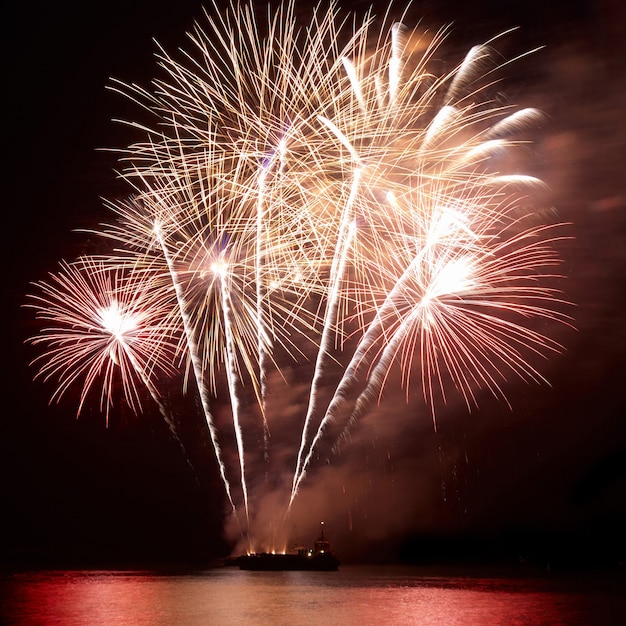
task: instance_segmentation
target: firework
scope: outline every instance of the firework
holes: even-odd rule
[[[562,348],[539,329],[536,322],[570,323],[554,283],[559,258],[554,249],[561,236],[558,224],[543,224],[546,189],[539,179],[519,172],[515,156],[523,146],[523,133],[542,119],[540,111],[496,105],[489,95],[501,65],[493,48],[499,38],[475,47],[449,71],[437,76],[430,69],[433,54],[441,48],[446,31],[430,34],[385,20],[375,33],[371,13],[361,22],[342,18],[338,8],[316,9],[308,26],[299,28],[291,1],[261,25],[250,6],[233,6],[190,34],[193,49],[178,60],[161,50],[160,63],[166,75],[150,89],[114,83],[113,88],[140,103],[157,121],[152,125],[132,124],[147,136],[122,152],[123,174],[134,192],[132,199],[109,203],[117,218],[97,231],[115,244],[107,263],[149,283],[140,290],[150,323],[167,330],[152,361],[136,353],[142,341],[119,326],[113,330],[102,317],[103,302],[81,294],[111,290],[98,283],[96,291],[67,264],[64,268],[82,288],[71,302],[61,302],[62,278],[37,301],[39,315],[56,325],[33,342],[48,341],[41,374],[60,377],[57,397],[84,375],[81,405],[101,373],[107,408],[113,395],[113,367],[121,364],[122,388],[132,407],[139,407],[130,372],[140,372],[152,394],[152,374],[166,360],[190,371],[196,382],[228,496],[236,516],[241,502],[230,487],[233,476],[240,487],[244,518],[237,518],[244,533],[252,524],[247,462],[260,440],[247,431],[262,432],[264,461],[271,458],[272,415],[268,414],[269,373],[280,372],[284,362],[311,362],[308,403],[293,431],[300,433],[290,461],[293,477],[284,510],[289,511],[314,458],[337,446],[374,402],[378,402],[395,367],[406,394],[417,384],[435,421],[435,405],[455,388],[470,408],[476,401],[476,389],[485,388],[506,402],[503,382],[511,372],[526,381],[543,381],[534,361]],[[225,426],[216,422],[210,407],[224,387],[231,409],[237,461],[235,470],[222,456]],[[258,418],[243,415],[250,389]],[[93,276],[107,275],[106,261]],[[339,365],[342,371],[331,383],[327,382]]]
[[[173,361],[175,353],[175,326],[163,323],[168,319],[172,300],[157,286],[155,274],[146,270],[133,273],[97,258],[84,257],[71,264],[62,261],[58,273],[50,275],[49,280],[36,283],[39,292],[31,296],[29,306],[35,309],[38,319],[46,322],[46,326],[30,341],[35,345],[44,345],[46,351],[33,362],[39,366],[39,376],[58,381],[52,400],[58,400],[77,382],[82,388],[78,409],[79,415],[90,392],[99,387],[101,409],[108,416],[114,401],[114,390],[121,384],[124,398],[133,411],[138,412],[142,407],[137,383],[144,385],[158,404],[162,407],[158,389],[159,377],[168,377],[174,372]]]

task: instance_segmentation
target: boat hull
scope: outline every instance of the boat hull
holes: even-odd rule
[[[241,570],[262,571],[336,571],[339,566],[339,562],[337,558],[330,554],[321,554],[312,556],[296,554],[278,554],[262,553],[241,556],[237,558],[237,564]]]

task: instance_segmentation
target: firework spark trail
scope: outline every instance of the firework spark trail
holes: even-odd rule
[[[267,389],[267,361],[266,346],[269,340],[264,327],[264,298],[266,293],[263,287],[262,274],[262,268],[264,261],[264,235],[265,231],[264,224],[264,204],[265,200],[264,193],[265,188],[266,168],[262,167],[259,174],[257,208],[256,260],[255,267],[257,324],[257,337],[259,372],[260,396],[260,407],[263,423],[264,458],[267,463],[269,459],[269,435],[266,411]]]
[[[238,369],[233,338],[230,295],[227,284],[228,280],[228,267],[221,267],[213,270],[218,274],[220,287],[224,321],[224,329],[226,341],[227,361],[227,376],[230,400],[240,468],[240,478],[243,495],[246,520],[246,527],[248,530],[250,519],[248,501],[248,494],[245,465],[245,453],[240,418],[240,405],[237,386],[239,381]]]
[[[160,224],[154,223],[154,233],[161,248],[170,273],[172,283],[174,287],[184,329],[189,355],[192,365],[196,383],[199,392],[205,418],[212,441],[215,454],[226,493],[235,517],[239,523],[236,506],[232,496],[230,484],[226,474],[226,468],[222,458],[221,450],[218,439],[218,435],[210,405],[210,397],[204,382],[203,371],[203,365],[199,357],[196,343],[193,338],[193,332],[184,299],[182,288],[162,234]]]
[[[336,275],[331,280],[331,287],[329,293],[327,305],[327,311],[316,361],[311,388],[307,413],[304,423],[293,480],[292,490],[287,513],[288,515],[303,477],[310,455],[304,456],[308,441],[311,424],[317,408],[317,399],[318,389],[327,358],[330,353],[330,344],[333,334],[332,328],[336,321],[341,285],[348,254],[357,225],[352,221],[348,226],[348,233],[340,239],[339,251],[337,267],[331,273]],[[308,446],[312,451],[313,443]],[[355,178],[355,187],[359,184]]]
[[[403,27],[401,23],[395,23],[391,29],[391,57],[389,60],[389,74],[388,81],[389,103],[393,104],[399,88],[403,49],[403,47],[400,35]]]
[[[303,464],[303,456],[308,442],[310,425],[316,412],[318,387],[327,358],[331,348],[330,344],[336,322],[340,291],[349,252],[355,234],[356,226],[351,210],[359,186],[359,170],[355,169],[351,192],[344,208],[336,253],[331,267],[329,292],[323,329],[310,391],[307,413],[304,423],[299,451],[293,481],[292,492],[288,508],[288,513],[299,486],[304,469]]]
[[[266,301],[270,295],[266,286],[263,274],[263,270],[268,263],[266,259],[266,250],[271,246],[271,242],[266,244],[267,221],[265,209],[266,199],[265,191],[267,179],[278,160],[278,170],[276,175],[280,177],[284,172],[287,136],[281,138],[276,149],[272,151],[270,156],[266,157],[259,168],[258,179],[258,192],[256,206],[256,242],[255,265],[257,341],[259,382],[260,391],[259,396],[259,404],[263,425],[263,435],[264,457],[266,463],[270,461],[269,438],[270,434],[266,411],[267,403],[267,371],[271,360],[269,356],[273,348],[272,336],[276,333],[272,330],[273,318],[271,308],[266,307]]]

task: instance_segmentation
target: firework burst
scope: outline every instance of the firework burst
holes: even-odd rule
[[[142,408],[138,384],[145,386],[157,403],[162,406],[158,391],[159,379],[173,374],[176,344],[175,327],[164,323],[170,317],[171,299],[158,287],[155,274],[146,270],[131,272],[124,268],[111,266],[110,260],[88,257],[83,257],[72,263],[61,262],[58,273],[50,275],[49,280],[36,283],[38,292],[30,297],[29,306],[35,309],[37,318],[47,323],[39,334],[31,339],[32,344],[45,346],[45,352],[33,361],[39,368],[38,376],[58,381],[52,400],[58,400],[75,384],[82,386],[78,409],[80,413],[90,392],[97,390],[100,395],[100,407],[107,417],[114,402],[114,391],[121,386],[123,396],[133,411],[140,412]]]
[[[148,125],[132,124],[147,137],[122,151],[123,176],[134,192],[132,199],[109,203],[117,219],[97,231],[115,244],[108,261],[66,266],[36,300],[39,316],[54,324],[32,343],[47,343],[40,374],[59,377],[58,398],[73,382],[84,381],[80,406],[101,375],[103,402],[108,411],[113,392],[113,375],[119,363],[123,391],[132,407],[140,408],[131,373],[138,373],[152,394],[154,371],[176,362],[195,378],[228,495],[244,534],[252,526],[246,464],[258,445],[248,430],[262,431],[264,461],[271,458],[272,416],[268,414],[269,373],[282,370],[284,361],[312,363],[307,406],[293,430],[300,434],[290,460],[293,477],[284,505],[288,512],[315,457],[336,446],[380,396],[395,366],[408,397],[410,386],[419,386],[435,420],[435,404],[455,388],[471,408],[481,387],[506,401],[504,382],[510,373],[530,382],[544,380],[534,362],[561,348],[538,328],[537,322],[570,323],[555,285],[559,225],[544,224],[538,207],[545,206],[546,188],[540,180],[507,166],[524,146],[523,133],[543,118],[538,110],[497,105],[489,95],[502,64],[494,48],[499,38],[473,48],[451,71],[438,75],[430,70],[433,54],[441,48],[446,31],[430,34],[385,20],[375,33],[371,13],[362,22],[342,17],[337,6],[314,10],[310,23],[301,29],[295,17],[295,3],[287,2],[264,24],[258,23],[251,6],[232,6],[189,34],[193,49],[178,60],[161,50],[159,59],[166,76],[148,89],[116,83],[112,87],[142,105],[156,121]],[[211,405],[225,379],[238,462],[235,470],[222,458],[223,428],[212,416]],[[103,302],[92,294],[115,291],[122,270],[143,287],[122,287],[125,298]],[[254,399],[258,421],[242,413],[249,388]],[[140,296],[140,318],[126,311],[129,295]],[[329,385],[329,374],[340,364],[341,374]],[[241,488],[241,498],[230,490],[233,477]],[[112,274],[115,285],[96,278]],[[80,286],[68,299],[69,284]]]

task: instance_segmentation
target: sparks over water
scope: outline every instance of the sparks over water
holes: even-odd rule
[[[444,46],[445,31],[432,34],[384,18],[379,26],[369,12],[361,22],[346,18],[336,6],[315,10],[305,29],[296,22],[294,2],[287,2],[263,24],[250,6],[233,5],[190,33],[192,48],[180,61],[161,50],[159,60],[165,75],[151,90],[115,82],[112,87],[141,105],[159,120],[151,128],[131,123],[147,137],[122,151],[123,175],[133,195],[109,204],[115,218],[95,231],[114,245],[109,256],[66,263],[48,282],[39,282],[29,304],[49,325],[31,341],[48,349],[36,360],[41,376],[58,380],[57,400],[74,384],[82,386],[78,412],[101,379],[101,405],[108,417],[118,384],[132,409],[141,411],[136,383],[144,384],[168,421],[157,385],[177,367],[192,371],[227,494],[242,535],[254,542],[255,493],[250,493],[250,460],[262,446],[265,481],[291,467],[281,517],[287,516],[314,461],[340,444],[381,395],[396,367],[407,398],[412,384],[419,386],[436,428],[435,405],[455,389],[471,408],[481,387],[506,401],[503,382],[511,372],[527,381],[543,381],[535,361],[562,347],[538,329],[537,321],[570,322],[554,284],[561,224],[544,224],[546,189],[540,180],[511,168],[525,131],[543,120],[539,110],[497,105],[490,95],[502,63],[494,47],[508,32],[472,49],[451,71],[438,76],[431,71],[432,56]],[[314,363],[306,406],[291,428],[300,435],[291,453],[273,456],[270,385],[286,384],[285,364]],[[219,389],[227,389],[231,432],[212,415]],[[227,441],[234,441],[234,451],[222,449]]]

